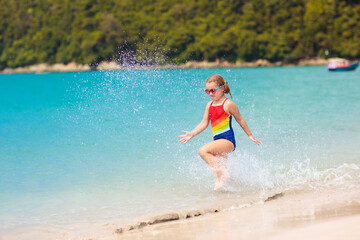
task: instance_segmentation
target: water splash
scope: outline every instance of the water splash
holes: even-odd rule
[[[143,42],[139,43],[134,47],[130,47],[128,44],[122,45],[124,46],[119,47],[119,51],[115,55],[115,59],[117,63],[121,66],[123,70],[149,69],[156,69],[163,66],[174,66],[173,61],[166,55],[166,51],[161,47],[160,39],[156,39],[151,42],[145,39]]]

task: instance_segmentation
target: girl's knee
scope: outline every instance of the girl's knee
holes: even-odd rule
[[[201,157],[207,154],[208,152],[204,146],[202,147],[198,150],[198,153]]]

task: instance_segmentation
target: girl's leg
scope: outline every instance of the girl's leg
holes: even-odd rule
[[[227,154],[233,151],[234,147],[233,143],[227,140],[223,139],[219,139],[211,142],[205,145],[199,149],[199,154],[202,158],[212,169],[216,174],[217,178],[217,182],[214,189],[215,191],[221,188],[229,177],[228,174],[226,164],[226,158]]]

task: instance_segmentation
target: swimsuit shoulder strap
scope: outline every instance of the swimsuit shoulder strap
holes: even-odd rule
[[[222,104],[223,107],[224,103],[229,99],[227,98],[226,97]]]

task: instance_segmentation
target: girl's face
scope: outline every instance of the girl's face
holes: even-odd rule
[[[205,91],[208,93],[212,100],[218,100],[222,98],[224,94],[224,86],[219,87],[215,82],[209,82],[211,83],[206,83],[206,90],[208,90],[209,91]],[[220,89],[217,89],[218,88]],[[218,90],[215,90],[216,89]],[[216,91],[213,91],[214,90]]]

